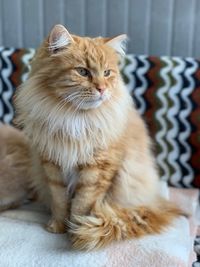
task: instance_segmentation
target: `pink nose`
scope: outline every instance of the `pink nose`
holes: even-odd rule
[[[100,86],[100,85],[96,87],[96,90],[102,95],[106,89],[107,88],[103,85]]]

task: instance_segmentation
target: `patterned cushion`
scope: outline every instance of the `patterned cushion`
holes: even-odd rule
[[[184,59],[176,57],[154,57],[127,55],[120,64],[122,75],[129,91],[133,98],[140,114],[142,114],[147,123],[151,134],[155,142],[155,150],[157,161],[160,171],[161,178],[168,181],[170,185],[178,187],[196,187],[200,188],[200,62],[191,58]],[[28,63],[34,54],[34,49],[17,49],[0,47],[0,120],[6,123],[11,123],[14,113],[12,102],[12,96],[15,89],[27,77]]]

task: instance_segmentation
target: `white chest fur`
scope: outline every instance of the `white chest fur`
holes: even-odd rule
[[[53,161],[61,166],[63,170],[69,170],[78,164],[82,164],[90,162],[93,160],[94,151],[98,149],[106,149],[122,132],[126,124],[129,108],[132,104],[132,101],[125,88],[122,86],[121,90],[123,93],[118,101],[113,101],[103,104],[98,108],[92,110],[86,111],[73,112],[70,108],[60,109],[56,106],[54,102],[50,100],[46,101],[45,95],[38,94],[30,95],[26,94],[26,99],[22,99],[24,104],[26,102],[26,116],[22,119],[25,126],[24,130],[31,139],[38,151],[48,159]],[[31,90],[27,92],[32,92]]]

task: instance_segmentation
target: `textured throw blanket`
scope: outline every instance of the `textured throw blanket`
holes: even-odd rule
[[[49,215],[37,204],[31,204],[24,205],[21,209],[6,211],[0,215],[0,266],[5,267],[22,267],[26,266],[33,267],[118,267],[190,267],[195,259],[193,251],[193,242],[197,227],[194,218],[197,203],[198,193],[196,190],[170,189],[170,198],[192,214],[190,220],[183,217],[178,218],[164,233],[157,235],[152,235],[136,240],[131,240],[124,242],[114,244],[104,249],[90,253],[84,252],[74,251],[70,249],[70,243],[67,238],[67,234],[52,234],[47,232],[44,228],[44,223],[47,222]]]

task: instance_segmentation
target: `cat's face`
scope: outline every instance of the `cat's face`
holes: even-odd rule
[[[52,94],[63,103],[68,103],[72,105],[78,110],[84,110],[96,108],[116,97],[116,86],[120,76],[118,66],[118,62],[119,58],[117,52],[122,52],[122,43],[126,37],[125,35],[110,40],[102,38],[97,38],[93,39],[89,38],[84,38],[70,35],[64,27],[60,25],[56,25],[49,36],[49,42],[50,56],[47,65],[45,69],[49,68],[49,76],[46,80],[48,91],[50,89]]]
[[[54,57],[60,57],[60,70],[61,70],[56,79],[55,88],[55,93],[60,97],[71,103],[78,108],[83,109],[87,109],[96,108],[106,101],[109,101],[115,87],[119,75],[117,63],[118,58],[113,51],[97,40],[91,40],[74,38],[74,42],[67,49],[60,52],[58,51]]]

